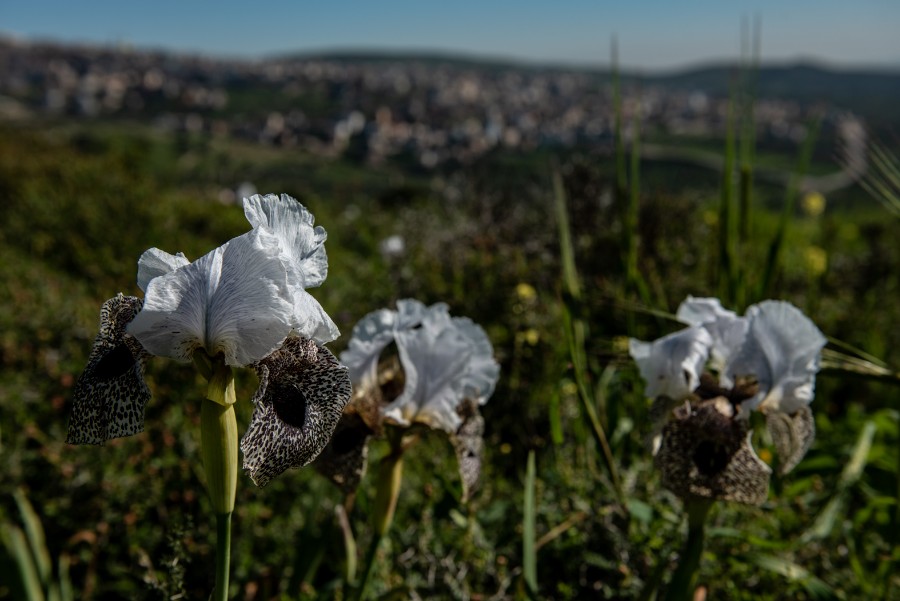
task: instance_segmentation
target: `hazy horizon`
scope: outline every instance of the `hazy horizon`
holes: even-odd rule
[[[900,69],[900,40],[893,31],[900,20],[900,3],[887,0],[862,0],[856,3],[799,1],[786,6],[773,0],[746,0],[725,6],[711,0],[695,0],[677,7],[661,0],[605,6],[584,0],[548,5],[535,0],[501,1],[483,5],[467,0],[448,6],[390,0],[376,6],[347,0],[313,5],[264,0],[251,8],[241,3],[219,2],[212,11],[206,6],[162,0],[152,5],[124,5],[106,0],[92,0],[76,4],[53,0],[0,5],[2,34],[27,41],[131,47],[143,50],[251,60],[298,54],[357,53],[439,55],[532,65],[599,69],[609,65],[611,40],[618,39],[620,65],[627,70],[665,72],[740,60],[747,22],[761,22],[760,57],[763,64],[811,62],[834,68]]]

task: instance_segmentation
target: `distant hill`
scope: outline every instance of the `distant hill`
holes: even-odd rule
[[[756,75],[756,92],[759,97],[793,100],[806,104],[824,101],[856,113],[872,124],[900,127],[900,68],[840,68],[812,62],[800,62],[786,65],[762,65]],[[602,81],[610,79],[610,70],[555,64],[539,64],[500,58],[435,52],[369,52],[361,50],[283,56],[279,59],[323,59],[351,63],[415,62],[486,71],[519,70],[530,72],[574,72],[592,74]],[[741,70],[739,65],[722,63],[688,68],[672,72],[640,73],[633,71],[623,73],[623,82],[643,82],[677,89],[698,90],[717,96],[725,96]]]
[[[864,69],[857,70],[839,69],[805,63],[783,66],[761,66],[756,76],[756,92],[759,97],[787,99],[810,104],[825,99],[837,106],[851,110],[867,119],[871,123],[900,124],[900,70],[887,70]],[[687,89],[700,89],[715,95],[726,95],[739,70],[736,66],[723,65],[686,70],[675,74],[646,76],[643,80],[674,88]]]

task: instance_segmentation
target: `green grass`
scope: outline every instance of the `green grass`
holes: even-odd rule
[[[72,388],[91,348],[101,302],[119,291],[136,294],[135,265],[141,252],[152,245],[196,258],[247,228],[240,207],[218,202],[218,191],[251,180],[261,191],[288,192],[302,199],[328,231],[329,277],[314,293],[345,333],[331,348],[340,352],[356,319],[401,297],[448,302],[454,315],[468,315],[487,330],[503,369],[496,394],[484,408],[487,442],[482,486],[467,507],[459,504],[455,459],[446,438],[428,435],[406,459],[399,505],[370,586],[371,598],[470,598],[647,599],[666,585],[685,537],[681,504],[661,487],[644,442],[647,406],[636,371],[621,348],[621,335],[653,339],[679,326],[663,318],[687,295],[717,294],[718,180],[663,163],[641,162],[638,215],[636,263],[656,305],[649,308],[629,283],[621,249],[626,217],[618,204],[599,201],[616,186],[612,161],[577,153],[557,158],[571,253],[562,255],[551,172],[545,156],[491,156],[461,172],[410,176],[396,164],[378,168],[216,139],[174,140],[137,128],[63,126],[5,129],[0,134],[0,279],[0,523],[27,532],[20,499],[27,499],[45,534],[31,539],[49,583],[71,583],[74,598],[121,599],[206,598],[211,590],[215,527],[199,467],[200,400],[206,388],[189,367],[154,358],[147,371],[154,396],[148,407],[146,433],[95,448],[64,445]],[[713,599],[898,598],[898,417],[900,386],[831,369],[819,375],[814,406],[818,436],[808,456],[788,477],[774,481],[769,501],[761,508],[717,504],[710,513],[697,581]],[[848,189],[817,218],[791,211],[771,295],[789,300],[807,312],[825,333],[874,355],[896,370],[900,363],[900,257],[896,218],[858,189]],[[233,524],[232,599],[347,598],[345,536],[334,513],[342,494],[311,469],[287,473],[262,490],[241,475]],[[768,248],[782,218],[783,188],[755,182],[752,220],[740,259],[748,285],[759,285]],[[383,440],[372,448],[372,466],[347,517],[359,550],[369,549],[377,461],[389,450]],[[239,431],[247,426],[255,378],[249,371],[237,372]],[[0,547],[0,597],[17,598],[14,552]],[[407,252],[400,260],[381,256],[377,244],[394,233],[405,237]],[[586,402],[608,442],[613,471],[587,412]],[[561,274],[577,275],[577,303]],[[577,340],[563,326],[578,322]],[[520,294],[523,282],[535,290],[534,296]]]

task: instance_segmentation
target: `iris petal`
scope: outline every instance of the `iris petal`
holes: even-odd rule
[[[791,415],[778,411],[769,411],[766,415],[766,425],[772,437],[778,457],[778,470],[781,475],[788,473],[800,462],[807,452],[815,437],[815,423],[810,406],[804,405],[795,413]]]
[[[758,407],[793,414],[813,400],[815,377],[818,370],[819,354],[827,341],[813,322],[794,306],[784,301],[765,301],[749,308],[747,312],[749,324],[746,340],[727,369],[731,376],[754,375],[760,383],[760,393],[743,404],[750,409]]]
[[[355,491],[366,471],[369,440],[374,433],[359,414],[355,412],[344,412],[328,444],[322,452],[316,459],[314,465],[317,471],[326,476],[342,490],[346,495]]]
[[[414,419],[434,428],[440,428],[452,434],[459,426],[461,421],[456,411],[458,405],[463,399],[463,394],[457,385],[465,374],[473,352],[472,342],[453,324],[445,306],[432,307],[419,329],[398,332],[396,336],[397,347],[404,370],[406,381],[403,391],[384,411],[385,418],[407,427]]]
[[[404,299],[397,302],[397,310],[382,309],[374,311],[366,315],[354,326],[348,347],[340,356],[343,363],[349,367],[351,379],[355,384],[364,387],[375,386],[380,355],[384,348],[394,340],[397,333],[420,326],[428,310],[423,303],[412,299]],[[446,307],[442,303],[434,306]]]
[[[484,445],[483,437],[485,422],[478,410],[478,405],[474,400],[468,399],[459,406],[458,413],[463,421],[457,431],[450,437],[457,457],[462,487],[462,502],[467,501],[476,489],[480,479]]]
[[[287,194],[276,195],[270,194],[263,196],[257,194],[243,200],[246,218],[254,228],[265,227],[271,230],[279,240],[282,251],[287,259],[294,279],[304,288],[319,286],[327,278],[328,262],[324,244],[328,235],[322,226],[314,226],[314,217],[303,205]]]
[[[678,320],[689,325],[703,327],[710,335],[712,339],[712,344],[710,352],[710,366],[720,375],[720,382],[724,387],[732,384],[725,373],[725,368],[729,360],[737,353],[745,338],[748,326],[747,318],[739,317],[732,311],[724,309],[717,298],[695,298],[690,296],[679,306],[676,316]]]
[[[633,339],[629,339],[629,352],[637,364],[645,383],[645,396],[652,399],[663,395],[675,400],[683,399],[692,393],[700,383],[700,375],[708,358],[714,340],[705,329],[700,327],[691,327],[668,335],[649,343]]]
[[[428,308],[420,328],[397,331],[395,337],[406,380],[403,392],[384,409],[384,417],[406,427],[415,421],[453,434],[463,423],[457,411],[466,398],[483,405],[494,389],[499,373],[499,365],[494,359],[491,344],[483,330],[467,318],[451,318],[447,306],[440,302]]]
[[[759,506],[767,497],[771,469],[758,458],[749,441],[749,426],[745,420],[734,419],[732,404],[723,397],[703,402],[697,406],[686,405],[673,411],[673,417],[662,430],[660,448],[653,461],[661,472],[663,485],[683,499],[700,498],[734,501]]]
[[[144,408],[151,394],[143,378],[144,364],[148,356],[136,339],[125,332],[126,326],[140,310],[142,301],[135,297],[126,297],[120,294],[102,304],[100,316],[100,329],[86,367],[76,384],[74,392],[74,403],[68,429],[67,442],[73,444],[103,444],[106,440],[141,433],[144,428]]]
[[[294,323],[293,299],[287,285],[285,269],[278,259],[280,249],[272,234],[263,229],[255,229],[232,240],[196,261],[169,273],[153,278],[148,285],[143,309],[127,329],[151,354],[189,361],[195,349],[203,347],[210,355],[223,354],[227,364],[234,366],[247,365],[269,355],[291,331]]]
[[[150,281],[154,278],[174,271],[189,264],[189,262],[183,253],[172,255],[157,248],[151,248],[144,252],[139,259],[138,264],[138,269],[137,282],[140,289],[145,292]]]
[[[244,455],[244,468],[258,486],[264,486],[273,478],[289,468],[302,467],[315,459],[327,444],[337,425],[351,392],[350,381],[347,368],[340,364],[330,351],[305,338],[289,337],[280,348],[254,366],[260,378],[260,386],[253,400],[255,407],[248,429],[241,441],[241,449]]]

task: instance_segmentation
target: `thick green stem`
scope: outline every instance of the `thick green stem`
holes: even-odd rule
[[[228,597],[230,570],[231,513],[218,513],[216,516],[217,532],[216,549],[216,573],[215,588],[211,597],[213,601],[226,601]]]
[[[696,577],[704,547],[704,529],[707,516],[713,501],[705,499],[693,499],[685,502],[685,506],[688,514],[688,535],[684,550],[680,557],[679,562],[670,582],[666,596],[666,601],[688,601],[692,599],[695,585]]]
[[[223,359],[217,358],[216,364],[211,366],[207,395],[201,406],[201,453],[212,507],[216,515],[217,530],[216,551],[216,572],[215,587],[212,599],[216,601],[227,600],[230,568],[231,518],[235,503],[238,465],[238,439],[236,419],[234,408],[235,394],[231,368],[226,366]]]

